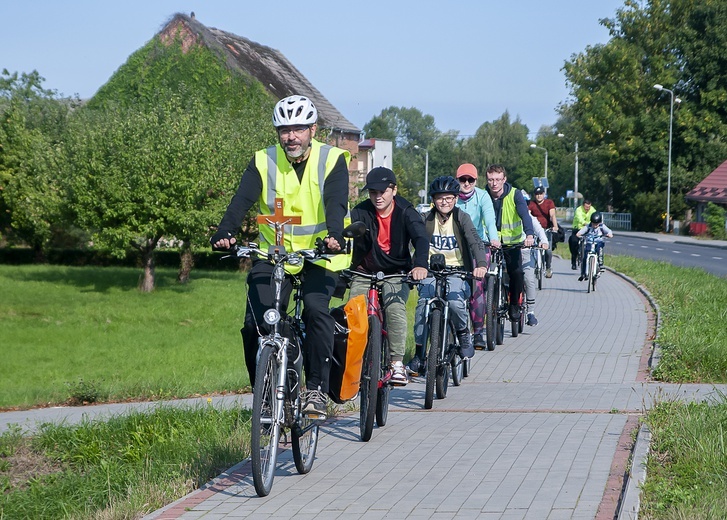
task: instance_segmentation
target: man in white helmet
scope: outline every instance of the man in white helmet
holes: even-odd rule
[[[284,200],[283,212],[286,216],[301,217],[300,225],[285,224],[283,244],[288,251],[315,247],[316,238],[322,238],[330,251],[341,251],[344,218],[348,212],[348,164],[351,156],[348,151],[319,142],[314,138],[318,114],[312,102],[304,96],[294,95],[280,100],[274,108],[273,122],[278,134],[278,144],[256,152],[242,175],[239,186],[210,242],[215,249],[229,249],[236,241],[235,237],[247,212],[258,202],[263,216],[275,213],[275,198]],[[303,412],[313,419],[325,419],[334,330],[334,320],[329,313],[329,303],[338,281],[338,272],[350,264],[349,255],[338,255],[327,265],[306,263],[302,268],[305,274],[302,287],[306,338],[303,346],[307,389]],[[273,304],[271,285],[272,266],[264,261],[256,260],[247,278],[248,288],[246,313],[242,334],[246,363],[251,383],[254,387],[256,356],[258,345],[258,329],[264,334],[267,330],[262,313]],[[274,228],[261,224],[259,241],[263,250],[275,242]],[[286,277],[283,297],[286,302],[292,290],[291,281]],[[285,267],[291,272],[296,269]]]

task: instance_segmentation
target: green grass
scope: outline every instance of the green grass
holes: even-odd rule
[[[674,401],[661,402],[649,412],[646,421],[652,434],[651,450],[647,464],[647,478],[643,487],[640,518],[668,520],[714,520],[727,518],[727,396],[721,396],[718,402],[693,404],[686,404]]]
[[[0,436],[0,487],[3,492],[0,502],[0,518],[37,518],[114,519],[139,518],[185,495],[240,461],[249,456],[250,415],[248,410],[217,410],[211,406],[188,409],[174,409],[162,406],[149,413],[135,413],[105,421],[87,422],[72,426],[45,425],[33,438],[22,437],[17,430],[11,430]]]
[[[659,305],[663,322],[658,333],[657,342],[662,350],[662,357],[654,373],[655,378],[662,381],[677,383],[727,383],[727,283],[727,278],[721,278],[698,269],[683,268],[660,262],[645,261],[623,256],[609,256],[606,263],[618,271],[628,275],[646,287]]]
[[[131,268],[84,268],[49,266],[0,266],[0,327],[2,331],[3,361],[0,365],[0,408],[19,407],[68,402],[76,397],[89,397],[96,401],[179,397],[216,392],[236,392],[250,385],[244,365],[239,331],[244,313],[244,277],[241,273],[193,271],[192,281],[184,286],[176,284],[176,270],[157,269],[157,291],[143,294],[136,289],[139,271]]]

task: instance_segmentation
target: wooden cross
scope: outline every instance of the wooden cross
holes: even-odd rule
[[[301,224],[301,217],[297,216],[285,216],[283,213],[283,198],[275,198],[274,205],[275,210],[273,215],[258,215],[257,220],[258,224],[270,224],[274,225],[276,238],[275,245],[279,246],[282,245],[283,233],[284,225],[289,223],[292,224]]]

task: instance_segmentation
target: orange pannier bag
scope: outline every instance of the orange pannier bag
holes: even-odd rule
[[[329,395],[334,402],[341,404],[356,397],[359,391],[364,354],[368,338],[368,321],[366,296],[363,294],[350,299],[344,306],[331,309],[330,313],[336,321],[334,337],[334,345],[329,382]]]

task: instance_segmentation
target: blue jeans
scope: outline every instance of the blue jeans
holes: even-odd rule
[[[603,251],[604,243],[601,239],[601,241],[595,241],[595,249],[598,257],[599,265],[601,265],[603,260]],[[586,275],[586,261],[588,253],[589,246],[587,243],[584,248],[584,252],[581,265],[581,275],[585,277]]]
[[[471,292],[469,283],[458,276],[454,275],[447,278],[448,287],[447,298],[449,304],[450,312],[449,316],[457,332],[467,330],[469,325],[468,319],[467,304]],[[418,286],[419,297],[415,313],[415,324],[414,331],[416,344],[421,345],[423,340],[426,323],[424,319],[425,313],[425,306],[427,299],[432,298],[435,294],[435,279],[432,277],[428,277],[422,280]]]

